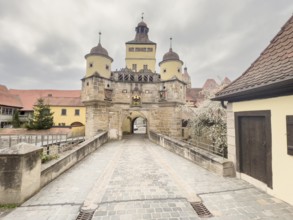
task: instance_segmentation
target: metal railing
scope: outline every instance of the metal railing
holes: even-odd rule
[[[226,146],[222,147],[223,146],[217,146],[211,142],[202,138],[194,138],[187,141],[188,140],[184,140],[182,141],[188,144],[204,150],[216,155],[227,158],[227,148]]]
[[[73,142],[80,142],[84,140],[84,137],[69,137],[68,134],[48,134],[44,135],[36,134],[22,134],[24,135],[16,134],[1,134],[0,137],[0,149],[7,148],[9,148],[19,143],[23,142],[35,145],[36,146],[43,147],[51,145],[61,145],[62,143]]]

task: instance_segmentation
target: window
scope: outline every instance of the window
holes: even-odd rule
[[[79,109],[75,109],[75,116],[79,116],[80,114],[80,110]]]
[[[180,72],[180,68],[179,67],[177,71],[178,71],[179,74]]]
[[[147,52],[152,52],[154,50],[151,48],[147,48]]]
[[[93,67],[93,63],[89,63],[89,66],[90,68]]]
[[[132,64],[132,70],[136,71],[137,67],[137,64]]]
[[[109,65],[106,65],[105,69],[106,67],[106,70],[109,70]]]
[[[166,69],[163,69],[163,72],[166,73]]]
[[[134,48],[132,47],[130,48],[129,49],[130,52],[134,52]]]
[[[65,116],[67,113],[66,109],[61,109],[61,115]]]
[[[143,69],[145,70],[148,69],[148,65],[143,65]]]
[[[293,115],[289,116],[286,116],[287,132],[287,151],[288,155],[293,155]]]

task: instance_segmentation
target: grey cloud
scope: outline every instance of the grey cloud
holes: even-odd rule
[[[220,1],[208,0],[150,0],[130,0],[126,1],[116,0],[98,0],[74,1],[66,0],[57,3],[53,2],[54,6],[48,7],[51,1],[43,1],[45,7],[38,0],[20,1],[12,0],[6,1],[0,0],[0,31],[2,23],[11,24],[9,32],[14,33],[14,23],[28,30],[34,30],[30,37],[35,41],[28,41],[33,45],[28,45],[35,49],[28,52],[24,50],[18,42],[9,41],[1,42],[0,55],[0,70],[1,82],[12,88],[53,88],[80,89],[80,80],[84,75],[85,62],[84,57],[98,42],[98,32],[102,30],[102,45],[106,48],[113,59],[112,70],[119,69],[125,66],[125,42],[133,39],[135,34],[134,29],[138,22],[140,22],[141,12],[145,13],[145,21],[150,29],[149,38],[157,43],[157,63],[161,61],[163,56],[169,49],[169,36],[173,37],[173,48],[179,55],[187,67],[192,78],[193,86],[201,87],[207,78],[223,78],[227,76],[234,79],[244,72],[249,66],[265,48],[273,37],[292,14],[293,4],[290,0],[263,0],[255,1],[251,0],[241,1],[224,0]]]

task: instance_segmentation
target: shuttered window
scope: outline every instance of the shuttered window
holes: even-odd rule
[[[289,155],[293,155],[293,115],[291,116],[286,116],[287,130],[287,151]]]

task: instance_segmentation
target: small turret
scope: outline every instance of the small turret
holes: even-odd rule
[[[182,80],[187,84],[187,88],[191,88],[191,79],[189,73],[188,75],[187,67],[184,67],[184,73],[182,75]]]
[[[175,77],[180,80],[182,80],[182,67],[183,63],[180,59],[178,54],[172,50],[172,38],[170,38],[170,48],[168,52],[163,56],[163,60],[159,63],[160,69],[161,79],[164,80],[169,80]]]
[[[87,62],[86,71],[86,77],[93,76],[91,75],[97,74],[102,77],[106,78],[110,78],[111,74],[111,64],[113,60],[108,54],[108,53],[106,49],[102,47],[101,42],[101,31],[99,34],[99,42],[97,46],[92,48],[89,54],[85,55],[85,58]]]

